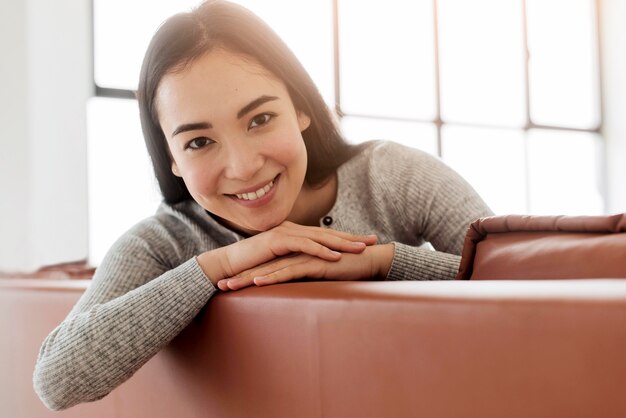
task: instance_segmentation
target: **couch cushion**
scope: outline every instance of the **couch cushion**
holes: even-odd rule
[[[517,215],[495,216],[479,219],[471,224],[466,235],[461,264],[457,279],[489,280],[494,279],[565,279],[588,278],[626,278],[626,213],[609,216],[537,216]]]

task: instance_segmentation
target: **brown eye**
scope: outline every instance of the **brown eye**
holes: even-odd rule
[[[210,139],[206,137],[198,137],[200,138],[195,138],[187,143],[186,148],[197,149],[199,149],[214,142]]]
[[[250,128],[253,128],[261,126],[266,124],[272,119],[274,115],[268,113],[264,113],[258,115],[251,119]]]

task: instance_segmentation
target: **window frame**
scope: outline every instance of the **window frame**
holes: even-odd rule
[[[432,0],[433,11],[435,83],[435,118],[427,119],[381,116],[348,112],[343,111],[341,101],[341,81],[340,72],[341,64],[339,35],[340,31],[339,10],[339,0],[331,0],[331,5],[333,38],[333,75],[335,104],[331,106],[340,122],[343,117],[351,117],[378,120],[424,123],[435,125],[436,131],[436,140],[437,156],[441,158],[443,146],[442,131],[446,125],[451,125],[482,128],[501,128],[503,127],[479,123],[473,124],[449,122],[442,119],[441,114],[441,82],[439,32],[438,0]],[[557,125],[548,125],[536,123],[532,120],[530,106],[529,61],[527,9],[527,0],[521,0],[524,59],[524,78],[525,122],[522,126],[509,128],[523,131],[526,143],[529,131],[537,129],[576,132],[583,132],[598,135],[604,143],[603,131],[604,117],[603,67],[600,28],[601,12],[598,0],[591,0],[593,4],[593,13],[594,37],[593,42],[596,46],[596,65],[598,100],[598,123],[594,127],[586,129]],[[92,69],[95,97],[126,99],[136,100],[136,92],[132,90],[106,87],[97,84],[95,77],[95,0],[91,0],[92,58]],[[603,168],[599,174],[600,188],[599,192],[603,200],[603,209],[605,213],[608,205],[607,169]],[[526,211],[530,209],[530,192],[528,152],[525,156],[526,202]],[[600,167],[606,167],[607,156],[603,154],[600,163]]]

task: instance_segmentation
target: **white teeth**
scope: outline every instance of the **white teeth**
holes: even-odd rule
[[[264,196],[272,188],[274,184],[273,180],[268,183],[268,184],[254,192],[240,194],[236,194],[237,198],[241,199],[242,200],[255,200]]]

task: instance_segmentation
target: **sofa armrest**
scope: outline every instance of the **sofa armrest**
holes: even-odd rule
[[[470,224],[466,235],[457,279],[488,280],[570,279],[607,278],[626,278],[626,214],[601,216],[562,216],[498,215],[479,219]]]

